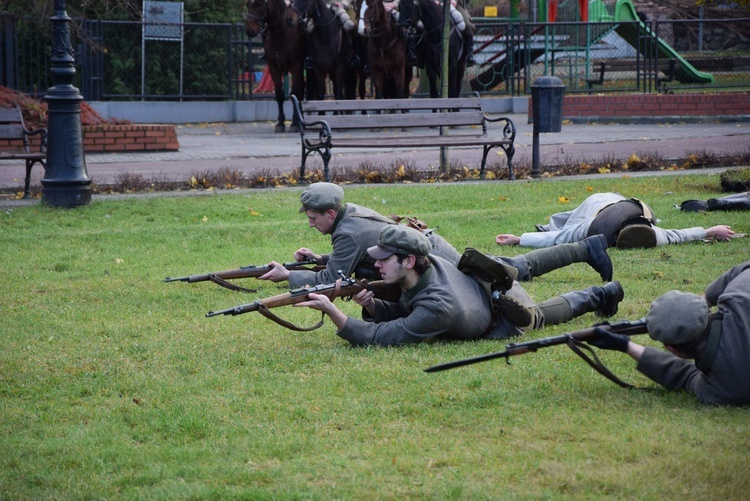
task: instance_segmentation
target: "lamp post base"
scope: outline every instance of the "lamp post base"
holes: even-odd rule
[[[68,180],[65,185],[56,186],[51,185],[48,180],[42,190],[42,200],[43,204],[58,207],[70,208],[87,205],[91,202],[91,188],[90,184],[83,186],[71,186]]]

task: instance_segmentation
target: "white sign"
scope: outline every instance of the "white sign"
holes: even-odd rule
[[[151,1],[147,0],[143,2],[143,38],[153,40],[182,40],[183,6],[182,2]]]

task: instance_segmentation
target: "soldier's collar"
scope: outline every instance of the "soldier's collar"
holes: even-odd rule
[[[703,372],[707,372],[712,366],[715,360],[718,351],[718,347],[721,335],[721,329],[722,315],[716,315],[711,321],[709,335],[705,350],[703,355],[700,359],[696,361],[696,367]]]
[[[339,210],[338,211],[336,217],[332,226],[331,233],[334,231],[340,222],[342,220],[347,207],[347,204],[343,204]]]
[[[422,275],[415,286],[408,290],[405,290],[403,294],[406,301],[410,300],[420,292],[425,289],[429,282],[434,269],[430,266]]]

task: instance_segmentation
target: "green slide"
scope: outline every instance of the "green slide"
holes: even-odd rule
[[[601,0],[592,0],[589,4],[589,22],[631,22],[636,21],[640,23],[640,29],[650,35],[654,35],[648,27],[642,23],[637,15],[632,0],[618,0],[615,6],[614,15],[609,14]],[[714,83],[714,78],[712,74],[697,70],[677,52],[660,38],[656,38],[659,58],[674,59],[677,63],[675,70],[675,78],[682,83]],[[638,30],[632,25],[626,24],[618,26],[615,30],[619,35],[634,47],[638,47]]]

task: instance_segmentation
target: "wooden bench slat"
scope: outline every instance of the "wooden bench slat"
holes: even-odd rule
[[[304,103],[305,116],[311,117],[317,112],[349,112],[374,111],[427,110],[447,108],[452,109],[465,108],[481,110],[481,104],[478,98],[459,98],[455,99],[427,98],[423,99],[391,99],[369,100],[340,100],[308,101]]]
[[[5,139],[23,139],[24,133],[24,127],[20,124],[16,124],[0,123],[0,138]]]
[[[482,124],[482,113],[474,113],[456,112],[458,113],[445,113],[438,117],[433,116],[434,114],[415,113],[397,114],[363,115],[338,115],[322,117],[309,117],[308,121],[324,120],[333,131],[346,130],[358,130],[378,128],[425,128],[434,127],[438,124],[444,126],[466,126]]]
[[[22,142],[22,146],[15,150],[7,151],[0,151],[0,160],[25,160],[26,174],[24,188],[24,198],[30,198],[30,190],[31,170],[36,163],[40,163],[44,168],[46,161],[46,149],[47,133],[46,129],[29,130],[25,127],[22,114],[20,108],[17,106],[13,108],[0,108],[0,139],[5,140],[17,140]],[[38,152],[32,152],[29,148],[29,135],[40,135],[40,148]]]
[[[0,152],[0,160],[25,159],[46,159],[46,153],[33,153],[19,152],[15,153],[9,152]]]
[[[666,91],[665,83],[674,81],[676,70],[676,59],[658,59],[658,68],[649,61],[642,59],[608,59],[594,63],[594,68],[593,72],[597,75],[586,80],[587,88],[590,94],[594,85],[604,85],[605,72],[641,72],[645,74],[652,73],[654,69],[659,74],[653,75],[661,91]],[[666,75],[662,78],[660,74]]]
[[[396,148],[420,148],[425,146],[425,140],[429,141],[430,146],[444,147],[455,146],[480,146],[488,144],[493,144],[497,145],[506,144],[511,144],[510,140],[494,140],[490,139],[486,136],[429,136],[425,137],[416,137],[404,138],[392,137],[372,139],[362,138],[339,138],[336,142],[336,147],[341,148],[374,148],[383,147],[384,143],[389,147]]]

